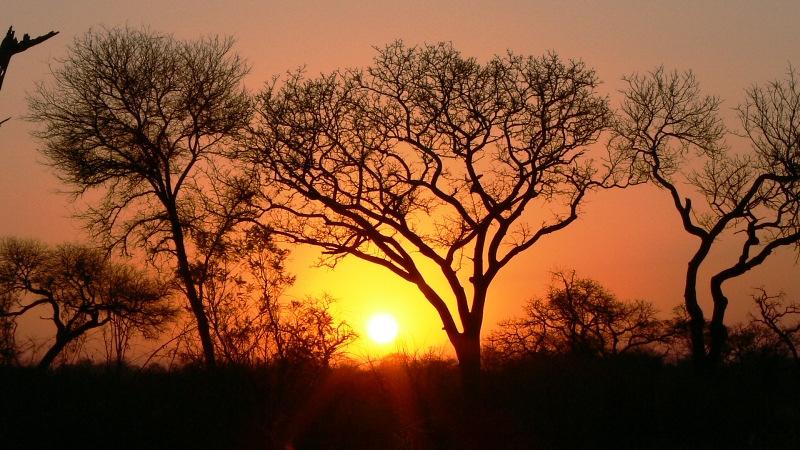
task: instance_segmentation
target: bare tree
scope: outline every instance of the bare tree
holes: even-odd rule
[[[726,337],[726,329],[723,322],[728,301],[722,290],[722,284],[760,264],[778,247],[800,241],[797,224],[798,198],[797,140],[788,141],[780,148],[771,148],[769,138],[759,142],[764,122],[778,126],[787,136],[797,135],[796,113],[800,112],[795,88],[787,89],[785,98],[773,97],[774,103],[768,105],[757,99],[762,91],[756,87],[748,93],[749,100],[741,109],[742,121],[755,147],[755,152],[742,155],[733,154],[724,143],[726,130],[718,114],[720,99],[703,95],[692,72],[676,73],[659,68],[647,74],[627,77],[628,88],[623,93],[624,97],[612,144],[622,158],[629,158],[632,177],[640,181],[650,181],[668,193],[687,233],[699,238],[699,246],[688,263],[684,291],[684,303],[689,316],[693,358],[698,363],[719,361]],[[735,263],[712,277],[710,282],[714,307],[710,322],[708,353],[704,334],[705,318],[698,302],[697,286],[699,269],[724,232],[743,233],[740,256]]]
[[[276,341],[280,340],[282,344],[280,351],[276,356],[281,360],[290,361],[312,362],[327,366],[341,356],[343,348],[356,339],[357,335],[346,321],[338,320],[333,316],[331,309],[334,300],[329,296],[325,295],[318,299],[312,298],[292,301],[282,307],[280,322],[275,330],[280,334],[274,337]]]
[[[248,67],[232,51],[233,40],[213,38],[184,42],[167,35],[124,28],[89,32],[76,40],[62,66],[54,71],[52,86],[41,86],[30,99],[31,119],[45,125],[37,134],[44,142],[43,154],[65,182],[74,188],[74,193],[79,196],[89,192],[101,192],[102,200],[84,213],[90,229],[104,238],[108,247],[128,251],[132,248],[143,248],[154,262],[161,261],[173,266],[196,323],[206,362],[209,366],[215,365],[214,344],[209,329],[201,286],[208,260],[220,247],[224,237],[246,211],[242,208],[246,185],[240,177],[219,175],[234,169],[224,155],[228,144],[249,122],[251,103],[241,84]],[[193,244],[194,238],[210,240],[204,245],[211,253],[201,254]]]
[[[765,290],[761,289],[753,298],[759,310],[759,317],[753,317],[753,321],[762,325],[768,329],[779,341],[782,346],[784,346],[796,363],[800,365],[800,354],[797,347],[800,346],[800,304],[794,303],[782,306],[784,295],[769,295]]]
[[[417,287],[438,314],[457,355],[467,391],[478,381],[480,368],[480,336],[486,299],[493,280],[514,258],[546,236],[565,228],[578,217],[579,206],[589,190],[611,183],[607,173],[600,173],[586,154],[586,147],[596,141],[610,118],[606,99],[596,93],[597,77],[582,61],[563,61],[553,53],[536,58],[509,54],[482,64],[460,55],[449,43],[410,48],[397,41],[378,51],[374,64],[363,70],[342,71],[307,80],[301,73],[291,74],[281,87],[275,82],[259,95],[258,126],[250,154],[265,179],[279,187],[265,207],[272,213],[274,231],[297,243],[311,244],[323,248],[327,264],[334,265],[348,254],[383,267]],[[435,278],[447,282],[444,292],[433,287]]]
[[[573,270],[569,273],[559,272],[553,273],[553,281],[545,298],[534,298],[526,304],[524,317],[502,321],[497,329],[488,336],[487,346],[502,359],[507,360],[538,354],[575,354],[599,356],[613,355],[653,349],[654,345],[666,342],[671,334],[666,322],[659,320],[652,304],[641,300],[629,303],[621,302],[597,282],[586,278],[579,278]]]
[[[163,305],[159,308],[149,308],[151,317],[144,321],[139,315],[119,314],[111,314],[105,326],[101,327],[102,338],[106,357],[106,363],[121,367],[127,360],[127,356],[134,338],[139,337],[149,340],[153,340],[162,337],[168,323],[174,322],[179,310]]]
[[[3,313],[4,317],[18,317],[39,307],[49,308],[52,314],[49,318],[56,330],[55,340],[37,365],[42,368],[49,367],[67,345],[84,336],[86,332],[109,323],[115,317],[123,317],[140,330],[159,328],[172,317],[174,311],[166,302],[168,290],[166,285],[128,266],[110,263],[102,252],[88,247],[75,245],[62,245],[51,249],[38,242],[7,238],[0,242],[0,287],[4,296],[13,299],[7,310]]]

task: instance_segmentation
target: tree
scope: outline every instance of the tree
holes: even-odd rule
[[[270,236],[263,234],[259,228],[252,228],[227,246],[226,251],[213,260],[203,285],[208,304],[209,320],[218,348],[218,353],[228,361],[240,364],[268,363],[283,349],[280,331],[281,319],[279,300],[285,289],[294,282],[295,277],[287,273],[284,265],[288,252],[275,244]]]
[[[228,145],[247,125],[251,111],[250,101],[240,82],[248,70],[242,60],[231,52],[233,40],[213,38],[184,42],[167,35],[124,28],[89,32],[76,40],[62,66],[53,72],[53,86],[42,86],[30,97],[31,119],[45,125],[36,135],[44,141],[42,152],[64,182],[73,187],[76,197],[91,192],[101,193],[103,198],[83,215],[94,235],[102,236],[109,248],[120,248],[125,254],[132,248],[143,248],[153,261],[172,264],[193,315],[208,366],[215,365],[214,344],[209,329],[201,287],[208,261],[224,247],[225,239],[246,212],[247,182],[229,173],[235,169],[224,156]],[[204,239],[205,255],[192,244]]]
[[[16,361],[19,351],[16,340],[16,322],[13,317],[8,314],[13,307],[13,298],[8,295],[0,295],[0,366],[5,365],[10,365]]]
[[[753,298],[759,310],[759,316],[752,318],[753,322],[760,324],[766,328],[778,341],[781,346],[783,346],[797,364],[800,365],[800,351],[797,350],[800,345],[800,304],[794,303],[782,306],[783,295],[769,295],[765,290],[761,289]]]
[[[656,317],[656,311],[650,303],[640,300],[629,303],[620,301],[597,282],[587,278],[579,278],[573,270],[569,273],[556,272],[545,298],[534,298],[526,304],[524,317],[502,321],[499,326],[487,339],[489,348],[504,360],[514,359],[537,354],[573,354],[597,356],[613,355],[645,350],[656,344],[663,343],[669,339],[670,333],[665,323]]]
[[[15,55],[27,50],[58,34],[56,31],[51,31],[45,34],[32,39],[25,33],[21,42],[15,37],[15,33],[12,26],[8,30],[0,45],[0,89],[2,89],[3,82],[9,66],[11,58]],[[9,119],[8,118],[0,120],[0,126]]]
[[[230,362],[250,365],[274,362],[311,363],[327,366],[340,356],[344,346],[358,337],[347,322],[335,319],[332,310],[334,300],[328,296],[286,301],[284,291],[296,279],[284,269],[288,251],[278,247],[270,235],[257,228],[252,228],[231,242],[226,251],[215,260],[204,283],[209,315],[209,321],[217,346],[217,353]]]
[[[792,73],[786,83],[777,82],[764,89],[754,88],[748,92],[748,100],[740,109],[740,117],[754,147],[754,152],[736,155],[725,144],[726,129],[718,114],[720,99],[703,95],[692,72],[676,73],[659,68],[645,75],[637,74],[624,78],[628,84],[611,144],[618,152],[618,159],[628,158],[633,179],[651,182],[668,193],[687,233],[697,237],[700,242],[687,267],[684,292],[685,307],[689,315],[693,358],[698,364],[708,361],[715,363],[721,360],[727,332],[723,321],[728,301],[722,290],[722,284],[762,263],[776,248],[799,242],[798,229],[798,149],[797,138],[800,102]],[[744,238],[740,242],[740,254],[735,263],[711,277],[710,286],[714,305],[710,323],[708,347],[704,336],[705,318],[698,302],[698,271],[725,232],[740,232]]]
[[[612,184],[609,173],[600,173],[586,154],[588,146],[596,141],[610,118],[607,99],[596,93],[597,77],[582,61],[563,61],[553,53],[541,57],[497,56],[484,65],[460,55],[449,43],[410,48],[397,41],[378,51],[374,64],[364,70],[346,70],[306,80],[301,72],[291,74],[280,87],[274,82],[259,95],[258,125],[249,154],[263,179],[278,186],[263,207],[271,213],[270,229],[293,242],[319,246],[331,266],[348,254],[383,267],[417,287],[438,314],[459,361],[466,390],[471,390],[478,381],[480,370],[480,336],[487,294],[497,274],[522,252],[576,220],[582,200],[591,189]],[[447,283],[444,292],[433,288],[437,277]]]
[[[161,328],[175,313],[166,301],[168,290],[166,285],[128,266],[109,262],[103,253],[95,249],[77,245],[62,245],[52,248],[35,241],[6,238],[0,242],[0,293],[12,300],[3,313],[3,317],[18,317],[39,307],[48,307],[51,311],[50,320],[55,328],[55,340],[37,365],[47,369],[68,344],[82,337],[90,330],[104,326],[116,317],[123,318],[142,331]]]

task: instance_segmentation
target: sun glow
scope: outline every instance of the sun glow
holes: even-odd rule
[[[396,320],[391,314],[385,313],[379,313],[372,316],[369,320],[367,326],[367,332],[369,336],[375,343],[382,344],[387,344],[392,342],[396,338],[398,330],[398,325]]]

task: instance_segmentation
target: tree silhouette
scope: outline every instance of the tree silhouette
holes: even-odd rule
[[[537,354],[572,354],[598,356],[614,355],[652,349],[652,345],[667,342],[671,334],[665,322],[658,319],[653,304],[640,300],[629,303],[621,302],[597,282],[586,278],[580,278],[573,272],[554,272],[552,282],[545,297],[532,299],[526,304],[524,317],[502,321],[497,330],[491,333],[487,340],[489,348],[504,361]]]
[[[791,72],[788,80],[748,91],[748,101],[739,109],[742,123],[754,147],[753,154],[735,155],[724,145],[725,128],[718,114],[720,99],[702,95],[698,84],[691,72],[677,73],[658,68],[651,73],[624,78],[628,83],[612,143],[621,156],[629,159],[632,176],[640,181],[650,181],[668,193],[687,233],[697,237],[700,243],[687,266],[684,294],[685,307],[689,315],[693,358],[698,363],[720,361],[727,333],[723,320],[728,301],[722,290],[722,284],[760,264],[778,247],[797,243],[800,239],[798,222],[800,167],[798,157],[798,123],[800,115],[800,95]],[[738,230],[744,237],[737,262],[712,276],[710,284],[714,306],[710,322],[708,354],[704,335],[705,319],[698,302],[698,271],[723,233]],[[700,199],[700,207],[685,191]]]
[[[55,340],[37,365],[41,368],[49,367],[66,346],[91,330],[107,324],[115,317],[122,317],[143,332],[153,329],[158,329],[171,318],[174,312],[165,301],[168,290],[166,285],[128,266],[110,263],[102,252],[85,246],[65,245],[49,248],[38,242],[7,238],[0,242],[0,288],[2,295],[12,300],[3,313],[3,317],[18,317],[41,306],[49,308],[52,314],[49,318],[56,330]]]
[[[8,30],[0,45],[0,89],[2,89],[3,82],[9,66],[12,57],[17,54],[27,50],[58,34],[56,31],[51,31],[45,34],[32,39],[25,33],[21,42],[15,37],[15,33],[12,26]],[[9,119],[0,120],[0,126]]]
[[[795,362],[800,366],[800,351],[797,350],[800,345],[800,304],[794,303],[782,306],[783,295],[769,295],[765,290],[761,289],[753,298],[759,310],[759,316],[753,317],[753,321],[766,327],[777,339],[780,345],[784,346]]]
[[[591,189],[613,184],[608,173],[598,171],[586,154],[586,146],[595,142],[610,118],[606,99],[594,92],[598,82],[594,72],[579,61],[563,61],[553,53],[536,58],[509,54],[482,64],[462,56],[448,43],[409,48],[397,41],[378,51],[374,64],[363,70],[341,71],[308,80],[300,72],[291,74],[282,86],[272,82],[259,96],[258,125],[250,154],[263,178],[278,187],[267,191],[265,206],[274,221],[268,225],[293,242],[310,244],[323,248],[326,263],[333,265],[348,254],[383,267],[417,287],[438,314],[457,355],[467,391],[478,381],[480,366],[480,334],[488,291],[497,274],[522,252],[536,244],[540,239],[569,225],[578,217],[580,203]],[[447,288],[442,292],[433,287],[436,279],[445,281]]]
[[[16,362],[19,353],[19,349],[16,340],[16,322],[13,316],[7,315],[13,309],[13,298],[7,294],[2,294],[0,297],[0,365],[9,365]]]
[[[223,247],[227,235],[247,212],[247,181],[230,173],[234,169],[224,155],[227,143],[239,134],[249,122],[251,104],[240,83],[248,70],[241,59],[231,53],[232,39],[210,38],[185,43],[167,35],[125,28],[89,32],[76,40],[62,66],[54,70],[52,86],[42,86],[30,97],[31,119],[45,125],[37,134],[44,142],[43,154],[77,196],[90,192],[100,192],[103,198],[83,215],[93,233],[103,238],[106,246],[127,252],[132,248],[144,249],[153,262],[164,262],[173,266],[197,325],[207,365],[215,365],[214,345],[208,324],[201,287],[209,261]]]
[[[328,296],[290,300],[284,298],[284,290],[294,283],[295,277],[286,271],[285,264],[288,251],[277,246],[270,235],[257,228],[251,229],[228,242],[226,250],[217,257],[209,268],[203,287],[207,304],[209,321],[219,356],[232,363],[251,365],[279,362],[319,364],[326,367],[341,355],[343,347],[357,336],[347,322],[335,318],[332,311],[334,300]]]
[[[262,364],[271,361],[279,351],[281,343],[276,332],[281,323],[279,299],[296,278],[285,270],[285,261],[289,251],[279,248],[268,235],[262,235],[259,229],[254,228],[230,241],[225,250],[209,264],[203,286],[207,305],[209,321],[217,348],[217,354],[236,364]]]

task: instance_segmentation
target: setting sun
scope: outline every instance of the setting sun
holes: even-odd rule
[[[396,337],[398,330],[398,325],[396,320],[391,314],[385,313],[381,313],[371,316],[367,325],[367,331],[370,338],[375,342],[379,344],[386,344],[392,342]]]

